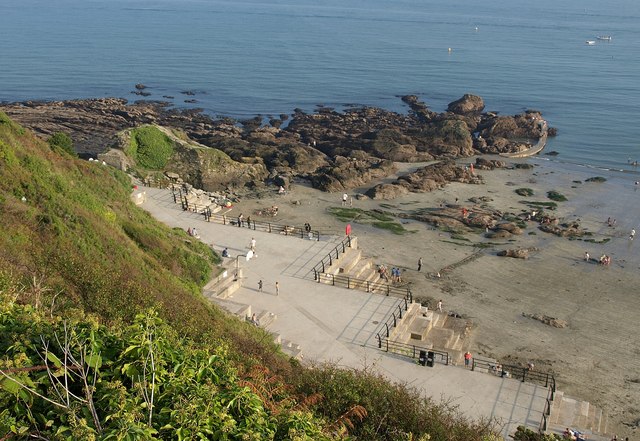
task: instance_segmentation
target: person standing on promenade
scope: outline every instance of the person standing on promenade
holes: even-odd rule
[[[342,206],[346,206],[347,201],[348,197],[348,194],[346,193],[344,193],[342,197]]]
[[[440,312],[444,311],[442,309],[442,300],[440,299],[437,304],[437,310]]]
[[[258,292],[262,293],[263,291],[263,282],[261,278],[258,283]]]
[[[240,213],[237,220],[238,220],[238,227],[242,227],[243,225],[243,221],[244,217],[242,213]]]
[[[417,271],[421,271],[422,266],[423,262],[423,260],[421,256],[418,260],[418,267]]]
[[[280,286],[278,281],[275,282],[275,286],[276,296],[280,295],[279,294]]]
[[[632,229],[630,233],[629,239],[632,240],[633,240],[636,232],[635,229]]]
[[[465,367],[468,367],[470,363],[471,358],[471,354],[468,350],[464,355],[464,359]]]

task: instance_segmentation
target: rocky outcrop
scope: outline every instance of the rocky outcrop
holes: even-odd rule
[[[463,115],[476,113],[477,114],[481,113],[484,109],[484,103],[481,97],[475,95],[465,94],[463,97],[455,101],[451,102],[448,106],[447,110],[454,113]]]
[[[387,176],[395,171],[395,164],[391,161],[374,158],[360,152],[354,152],[354,156],[348,157],[337,156],[332,164],[323,167],[310,176],[311,182],[314,187],[324,191],[333,192],[340,191],[364,185],[373,180]]]
[[[524,259],[528,259],[531,252],[538,251],[534,246],[533,248],[528,248],[510,249],[499,251],[496,256],[509,257]]]
[[[406,193],[407,191],[420,193],[433,191],[435,189],[440,188],[450,182],[472,183],[477,184],[482,182],[482,178],[472,173],[469,168],[457,165],[452,160],[440,163],[432,164],[421,168],[411,173],[401,176],[394,182],[387,184],[380,184],[370,189],[365,193],[368,197],[379,199],[384,198],[386,199]],[[401,187],[406,190],[395,189],[391,189],[391,186]]]
[[[253,166],[259,164],[267,170],[266,177],[277,175],[310,179],[314,186],[327,191],[338,191],[368,184],[371,180],[387,176],[395,170],[391,162],[410,162],[453,159],[483,153],[507,153],[520,151],[528,145],[512,139],[534,137],[539,134],[540,113],[533,111],[510,117],[499,117],[494,113],[481,113],[485,105],[480,97],[467,95],[451,103],[448,112],[438,113],[432,111],[413,94],[401,98],[410,108],[408,115],[370,107],[350,107],[340,112],[328,107],[318,107],[315,113],[308,114],[296,109],[287,126],[283,124],[289,115],[264,118],[260,116],[239,121],[228,118],[213,118],[196,109],[168,109],[167,103],[142,101],[129,104],[126,100],[111,98],[54,102],[32,102],[1,104],[0,109],[18,122],[46,137],[58,131],[70,134],[81,157],[94,157],[117,144],[117,132],[144,124],[154,124],[179,129],[189,138],[225,153],[234,161]],[[472,177],[444,163],[402,178],[393,185],[400,185],[408,191],[429,191],[452,180],[459,182],[478,182]],[[207,160],[199,158],[192,171],[185,170],[180,175],[197,177]],[[386,188],[373,191],[376,197],[391,197],[404,191]],[[233,186],[244,181],[240,177],[222,173]],[[485,162],[478,169],[491,168],[498,165]],[[251,181],[266,173],[250,173]],[[143,92],[146,86],[138,83],[136,92]],[[123,164],[120,159],[113,157],[114,163]],[[183,91],[183,95],[194,95],[192,91]],[[222,180],[211,178],[212,185]]]
[[[528,314],[523,312],[521,316],[536,320],[544,324],[557,328],[566,328],[568,325],[568,321],[552,317],[542,314]]]

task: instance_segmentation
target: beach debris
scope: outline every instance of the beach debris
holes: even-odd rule
[[[566,328],[568,325],[568,321],[552,317],[542,314],[528,314],[523,311],[522,316],[539,321],[544,324],[557,328]]]

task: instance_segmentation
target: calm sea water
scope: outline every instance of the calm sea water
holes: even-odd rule
[[[3,0],[0,4],[0,100],[55,99],[113,96],[137,99],[129,93],[137,82],[147,84],[154,100],[172,94],[175,105],[189,107],[180,91],[196,90],[197,105],[212,114],[238,117],[290,113],[297,107],[310,111],[318,104],[339,107],[352,103],[379,106],[398,111],[407,111],[397,96],[416,93],[437,112],[466,92],[483,96],[487,109],[511,114],[531,107],[542,111],[552,126],[559,127],[559,136],[551,141],[548,149],[560,152],[558,160],[616,169],[632,169],[627,158],[640,161],[640,5],[637,0],[541,0],[533,1],[409,0],[197,0]],[[600,35],[612,35],[612,42],[597,40],[595,45],[584,44]]]

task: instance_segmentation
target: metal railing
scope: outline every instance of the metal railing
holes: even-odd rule
[[[382,348],[382,342],[383,338],[380,333],[384,331],[385,339],[388,339],[390,336],[391,329],[396,327],[403,317],[403,311],[405,312],[409,309],[409,305],[413,303],[412,295],[410,291],[408,291],[404,298],[396,304],[395,308],[385,322],[381,326],[380,331],[376,332],[376,337],[378,341],[378,348]]]
[[[545,406],[542,413],[541,421],[539,427],[539,433],[547,432],[546,431],[548,427],[549,417],[551,413],[551,404],[554,399],[556,387],[555,382],[555,378],[550,386],[549,384],[547,396],[545,402]]]
[[[203,215],[206,222],[214,222],[222,224],[251,229],[251,230],[283,234],[283,235],[309,239],[319,241],[320,237],[319,231],[313,230],[309,230],[304,227],[280,224],[262,221],[257,221],[248,218],[244,219],[237,216],[229,216],[216,214],[212,212],[210,206],[200,205],[188,201],[186,197],[180,188],[171,187],[174,203],[180,203],[184,211],[189,211]]]
[[[384,294],[388,296],[392,295],[398,297],[403,297],[407,296],[412,297],[410,289],[408,286],[404,287],[397,287],[392,285],[387,282],[371,281],[364,279],[359,279],[343,274],[332,274],[320,272],[314,272],[314,279],[319,282],[322,282],[336,286],[344,287],[348,289],[358,289],[367,292]]]
[[[381,340],[378,334],[379,342],[379,347],[385,351],[415,359],[419,359],[421,357],[421,353],[425,354],[432,353],[434,356],[433,360],[438,361],[446,365],[449,365],[449,356],[448,352],[430,348],[423,347],[389,340],[387,337]]]
[[[319,274],[324,273],[335,261],[339,259],[341,253],[344,254],[347,249],[351,247],[351,236],[347,236],[335,247],[313,267],[314,276],[314,280],[320,281]]]
[[[489,372],[503,377],[507,376],[524,382],[529,382],[539,384],[545,387],[552,387],[553,392],[552,395],[551,400],[553,400],[553,395],[555,392],[555,378],[553,374],[546,372],[540,372],[531,370],[528,368],[514,365],[504,364],[473,358],[471,370],[473,371],[479,368],[485,368]]]

